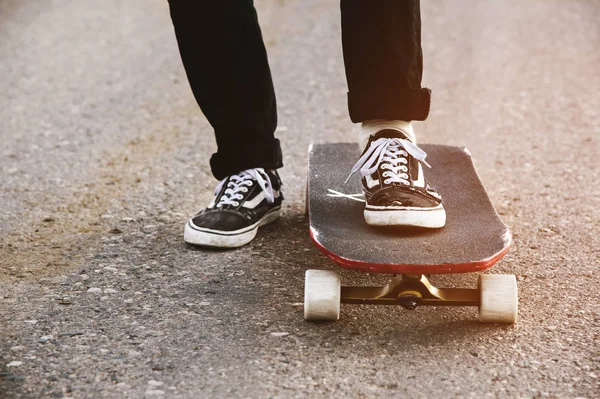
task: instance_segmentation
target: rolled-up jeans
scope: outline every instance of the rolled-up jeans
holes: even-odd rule
[[[171,15],[183,63],[193,93],[202,111],[214,129],[218,148],[210,161],[212,171],[217,180],[250,168],[276,169],[283,166],[280,142],[274,135],[277,123],[276,101],[270,69],[256,11],[252,0],[169,0]],[[344,61],[348,86],[348,105],[350,118],[354,123],[375,119],[424,120],[429,113],[431,90],[421,87],[423,63],[421,43],[420,5],[418,0],[341,0],[342,38]]]

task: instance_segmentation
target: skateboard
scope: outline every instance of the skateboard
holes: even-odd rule
[[[478,272],[491,267],[508,252],[512,238],[509,230],[499,217],[476,172],[470,153],[466,148],[438,145],[420,145],[427,154],[427,161],[433,168],[425,170],[428,181],[442,197],[447,217],[445,228],[429,229],[410,227],[377,227],[367,225],[363,218],[364,202],[360,177],[353,177],[344,184],[352,166],[361,154],[356,143],[311,144],[309,155],[307,190],[307,210],[310,228],[310,237],[319,250],[343,268],[375,273],[387,273],[395,275],[388,285],[375,287],[342,286],[338,273],[330,270],[307,270],[305,278],[304,314],[306,320],[338,320],[340,315],[340,303],[390,305],[399,305],[409,310],[422,306],[478,306],[480,321],[494,323],[516,323],[519,297],[515,275],[479,274],[477,288],[437,288],[430,283],[428,277],[433,274]]]

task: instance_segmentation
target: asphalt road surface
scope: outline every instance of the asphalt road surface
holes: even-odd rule
[[[262,229],[254,242],[236,251],[208,251],[185,246],[181,237],[185,220],[208,203],[216,183],[210,174],[208,158],[215,148],[211,129],[195,104],[179,58],[166,0],[0,0],[0,397],[5,398],[393,397],[454,398],[509,397],[600,398],[599,182],[600,1],[423,1],[424,85],[434,90],[430,118],[416,126],[420,142],[468,146],[494,204],[514,235],[514,248],[491,272],[517,274],[521,297],[519,321],[515,326],[480,325],[474,308],[422,308],[409,312],[397,307],[342,306],[342,318],[336,323],[307,323],[302,318],[303,276],[307,268],[337,268],[310,244],[303,206],[307,148],[310,142],[355,141],[357,132],[347,117],[338,2],[331,0],[256,1],[277,89],[280,122],[277,134],[283,143],[286,204],[280,221]],[[438,285],[473,287],[477,283],[475,274],[434,277]],[[343,271],[344,282],[359,284],[382,282],[385,277]]]

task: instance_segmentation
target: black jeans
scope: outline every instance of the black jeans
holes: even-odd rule
[[[279,140],[274,137],[277,121],[276,102],[270,70],[256,12],[252,0],[169,0],[171,14],[182,59],[193,93],[200,107],[215,131],[218,150],[210,159],[213,174],[219,179],[248,168],[260,167],[275,169],[283,165]],[[348,106],[352,122],[380,119],[424,120],[429,112],[431,90],[421,87],[422,67],[420,5],[418,0],[341,0],[342,39],[348,89]]]

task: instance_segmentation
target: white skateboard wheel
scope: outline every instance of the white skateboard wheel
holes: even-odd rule
[[[321,270],[307,270],[305,276],[304,314],[305,320],[338,320],[340,315],[341,283],[339,275],[335,271]]]
[[[518,311],[518,291],[516,279],[514,275],[495,275],[490,274],[479,276],[479,287],[480,295],[479,318],[480,322],[489,323],[506,323],[511,324],[516,322]]]

